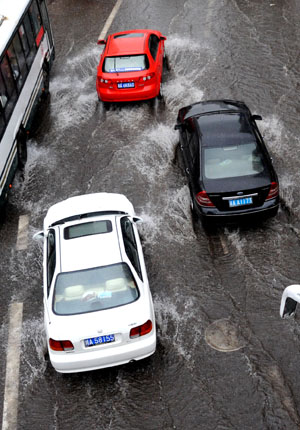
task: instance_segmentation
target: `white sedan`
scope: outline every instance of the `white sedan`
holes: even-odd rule
[[[44,302],[44,320],[50,361],[58,372],[66,373],[86,371],[114,366],[145,358],[154,353],[156,348],[156,331],[154,309],[146,271],[142,249],[136,225],[141,219],[135,215],[133,206],[125,196],[118,194],[98,193],[73,197],[56,204],[49,209],[44,221],[44,230],[35,235],[35,239],[42,239],[44,243],[43,278]]]
[[[296,284],[286,287],[282,295],[280,310],[280,315],[282,318],[293,315],[296,313],[297,304],[300,303],[300,285]]]

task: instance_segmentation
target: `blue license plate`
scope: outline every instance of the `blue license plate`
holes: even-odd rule
[[[249,198],[243,198],[231,200],[229,200],[229,206],[232,207],[237,207],[252,204],[252,197],[247,197]]]
[[[133,82],[126,82],[124,83],[118,83],[118,88],[133,88],[135,87],[135,83]]]
[[[97,345],[105,344],[106,343],[110,343],[115,341],[115,337],[112,333],[111,335],[100,336],[92,338],[85,339],[84,341],[85,347],[89,347]]]

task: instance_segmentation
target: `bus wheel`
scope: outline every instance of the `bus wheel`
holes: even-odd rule
[[[47,62],[44,62],[43,67],[43,82],[42,97],[46,99],[49,94],[49,66]]]
[[[24,166],[27,160],[27,140],[26,136],[25,131],[20,131],[17,140],[17,150],[18,162],[18,166],[20,169],[24,168]]]

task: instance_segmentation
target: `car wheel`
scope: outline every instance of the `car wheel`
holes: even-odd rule
[[[163,90],[162,82],[160,82],[160,87],[158,97],[158,99],[162,100],[164,99]]]
[[[170,65],[169,58],[165,51],[164,50],[163,62],[163,66],[165,70],[170,71],[171,69]]]
[[[110,109],[110,103],[108,102],[103,102],[103,106],[105,111],[109,111]]]

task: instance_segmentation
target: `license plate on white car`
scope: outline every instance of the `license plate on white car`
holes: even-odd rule
[[[133,82],[126,82],[124,83],[118,83],[118,88],[122,89],[123,88],[133,88],[135,87],[135,83]]]
[[[243,198],[231,200],[229,200],[229,206],[232,207],[237,207],[252,204],[252,197],[247,197],[249,198]]]
[[[109,335],[101,336],[85,339],[84,340],[85,347],[89,347],[97,345],[105,344],[106,343],[110,343],[115,341],[115,337],[114,334]]]

